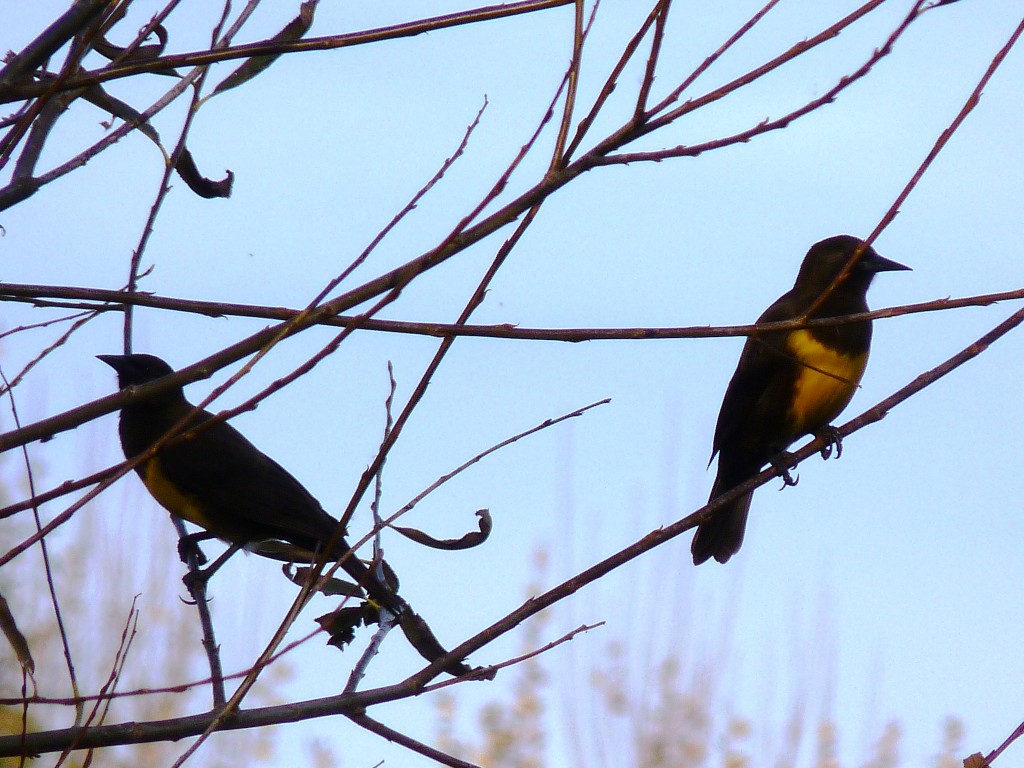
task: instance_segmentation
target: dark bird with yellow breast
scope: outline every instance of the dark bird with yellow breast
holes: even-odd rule
[[[333,539],[340,525],[290,473],[256,447],[231,425],[222,421],[201,429],[214,415],[190,404],[180,385],[123,406],[118,429],[125,456],[130,459],[144,453],[175,428],[186,435],[172,440],[134,468],[150,493],[170,513],[231,544],[249,548],[282,541],[289,546],[279,550],[293,555],[282,559],[310,562]],[[394,614],[416,648],[431,661],[444,653],[422,621],[390,587],[377,578],[363,562],[350,552],[350,545],[340,536],[330,554],[333,559],[343,559],[342,568],[374,601]],[[174,372],[161,358],[146,354],[97,356],[117,372],[120,389],[153,382]],[[453,674],[462,674],[470,670],[459,662],[446,667]]]
[[[718,470],[708,503],[758,474],[769,463],[786,470],[787,448],[803,435],[822,435],[834,443],[832,422],[849,403],[865,370],[873,330],[870,319],[856,322],[796,330],[766,332],[748,337],[722,403],[714,437],[712,459],[718,454]],[[758,319],[758,324],[803,318],[810,319],[839,317],[868,311],[866,293],[877,272],[910,269],[877,254],[870,246],[847,234],[826,239],[812,246],[803,261],[793,288],[772,304]],[[690,549],[696,566],[712,558],[723,564],[741,548],[752,492],[727,503],[697,529]],[[842,280],[827,291],[857,255],[857,260]]]

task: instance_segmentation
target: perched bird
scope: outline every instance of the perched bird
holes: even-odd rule
[[[283,542],[287,544],[270,550],[292,553],[288,559],[309,562],[332,539],[340,525],[289,472],[263,453],[231,425],[222,421],[177,441],[173,440],[134,468],[153,497],[173,515],[199,526],[213,536],[244,548]],[[118,429],[125,456],[130,459],[143,453],[187,418],[186,432],[211,420],[213,415],[188,403],[180,386],[123,406]],[[398,617],[403,630],[419,634],[413,643],[430,661],[444,653],[422,621],[392,589],[376,577],[359,558],[350,553],[350,545],[340,536],[330,556],[335,559],[345,558],[341,567],[372,599]],[[120,389],[152,382],[174,372],[161,358],[145,354],[97,356],[117,372]],[[469,668],[457,662],[447,668],[454,674],[464,674]]]
[[[714,436],[712,456],[719,455],[717,476],[708,503],[759,473],[769,463],[787,470],[787,448],[802,435],[823,434],[831,443],[836,441],[831,423],[849,403],[866,367],[872,331],[870,319],[852,323],[786,331],[772,331],[749,336],[724,397]],[[804,258],[793,288],[772,304],[758,319],[758,324],[802,318],[813,307],[808,319],[831,318],[869,311],[865,295],[877,272],[911,269],[881,256],[856,237],[842,234],[814,244]],[[696,566],[713,557],[723,564],[741,547],[752,494],[748,492],[724,506],[698,528],[690,547]],[[821,298],[860,248],[859,260],[825,298]]]

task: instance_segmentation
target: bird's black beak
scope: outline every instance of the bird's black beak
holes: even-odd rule
[[[120,355],[98,355],[95,357],[113,368],[117,375],[118,388],[123,389],[135,382],[132,380],[137,376],[133,372],[133,368],[130,356]]]
[[[96,358],[112,367],[119,375],[124,373],[126,365],[126,356],[118,355],[97,355]]]
[[[910,267],[881,256],[874,252],[869,250],[860,260],[859,265],[862,268],[873,273],[885,271],[911,271]]]

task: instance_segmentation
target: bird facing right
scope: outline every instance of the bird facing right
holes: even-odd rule
[[[724,397],[714,436],[712,459],[719,454],[718,470],[708,503],[758,474],[769,463],[775,463],[796,439],[825,431],[849,403],[863,374],[869,353],[872,330],[870,319],[856,322],[794,330],[771,331],[749,336]],[[807,315],[807,319],[839,317],[868,311],[866,293],[877,272],[911,269],[877,254],[873,248],[857,238],[841,234],[814,244],[805,256],[793,288],[773,303],[758,319],[758,324],[797,319]],[[741,547],[752,491],[719,508],[713,517],[699,526],[690,547],[695,566],[713,558],[723,564]],[[857,255],[856,262],[839,283],[827,291]]]

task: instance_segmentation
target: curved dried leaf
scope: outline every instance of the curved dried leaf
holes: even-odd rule
[[[5,598],[0,594],[0,626],[8,641],[14,651],[22,669],[30,675],[34,675],[35,665],[26,639],[17,626],[16,622]]]
[[[201,175],[189,150],[184,148],[175,167],[178,174],[194,193],[204,198],[228,198],[231,194],[234,176],[233,171],[227,170],[225,178],[219,181],[213,181]]]
[[[411,645],[426,659],[432,662],[448,653],[437,639],[425,621],[417,614],[410,609],[403,612],[399,618],[399,625]],[[455,661],[447,664],[443,670],[456,677],[472,673],[477,671],[460,661]]]
[[[83,98],[103,110],[128,123],[134,124],[137,130],[156,144],[163,151],[158,133],[146,119],[132,106],[109,94],[99,85],[92,85],[81,94]]]
[[[132,50],[112,44],[104,37],[100,37],[93,42],[93,47],[99,54],[112,61],[129,62],[149,61],[161,55],[165,49],[168,39],[167,29],[161,25],[157,25],[153,31],[159,42],[155,44],[142,45]],[[158,71],[159,74],[178,74],[172,69]]]
[[[248,81],[265,70],[278,58],[280,54],[257,56],[249,58],[215,87],[210,96],[212,96],[238,86]],[[271,38],[269,42],[287,42],[301,39],[308,31],[312,24],[316,7],[319,0],[308,0],[301,4],[299,14],[278,33]]]
[[[492,518],[487,508],[476,511],[476,514],[479,518],[479,530],[470,532],[457,539],[437,539],[416,528],[397,526],[391,526],[411,540],[429,547],[442,550],[462,550],[472,548],[483,544],[488,538],[493,526]]]
[[[361,599],[365,597],[364,591],[355,583],[332,577],[318,591],[327,596],[341,596]],[[307,583],[312,569],[308,567],[294,568],[289,564],[282,566],[282,571],[288,579],[298,586],[302,587]]]
[[[376,609],[367,603],[363,603],[358,606],[341,608],[314,619],[329,635],[327,644],[342,649],[354,639],[356,629],[361,626],[376,622],[380,619]]]

